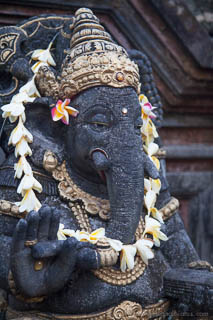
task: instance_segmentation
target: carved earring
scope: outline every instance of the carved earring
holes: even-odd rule
[[[55,155],[49,150],[46,150],[43,159],[43,166],[46,171],[51,172],[57,167],[58,163],[58,161]]]

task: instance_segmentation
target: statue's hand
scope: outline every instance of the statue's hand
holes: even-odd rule
[[[95,245],[92,244],[87,242],[79,242],[77,245],[77,252],[78,250],[77,257],[77,267],[79,267],[81,269],[87,270],[96,269],[100,268],[100,256],[95,246]]]
[[[100,256],[95,245],[88,242],[82,242],[78,241],[75,248],[76,250],[76,267],[79,269],[87,270],[96,269],[100,268],[101,265],[100,260]],[[44,241],[40,242],[34,246],[33,245],[32,252],[32,256],[36,259],[38,260],[47,258],[57,256],[61,250],[63,246],[64,241],[63,240],[59,241],[55,241],[51,240],[53,241]]]
[[[11,252],[11,269],[16,287],[24,296],[32,297],[48,295],[58,291],[62,289],[69,279],[71,273],[76,263],[77,251],[76,246],[78,241],[74,238],[70,238],[63,242],[56,240],[59,223],[59,212],[47,206],[43,206],[38,212],[33,211],[29,213],[26,220],[22,219],[19,221],[16,227],[13,238]],[[38,240],[38,245],[43,243],[42,248],[44,252],[47,251],[43,256],[46,257],[38,260],[32,255],[33,248],[25,245],[34,239]],[[53,255],[52,249],[48,257],[48,242],[49,243],[60,243],[60,250],[55,250],[55,255]]]

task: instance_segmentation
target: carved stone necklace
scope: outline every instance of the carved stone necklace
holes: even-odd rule
[[[109,200],[105,200],[91,195],[80,189],[72,180],[67,171],[65,161],[61,165],[57,165],[56,156],[48,151],[45,154],[43,164],[46,170],[52,173],[53,178],[59,182],[58,187],[59,193],[62,199],[68,202],[68,204],[72,211],[76,219],[81,230],[91,233],[92,229],[89,220],[89,215],[99,215],[100,218],[106,221],[110,218],[110,205]],[[134,268],[121,273],[121,271],[112,267],[105,267],[92,271],[96,277],[103,281],[113,285],[126,285],[132,283],[142,275],[145,269],[146,265],[139,256],[136,256]],[[136,241],[140,239],[142,236],[144,228],[144,223],[141,216],[135,235]],[[55,165],[50,164],[50,159],[54,159]]]

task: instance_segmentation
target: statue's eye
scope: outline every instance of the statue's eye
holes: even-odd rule
[[[93,114],[91,118],[87,120],[87,122],[90,126],[93,129],[97,131],[102,131],[107,130],[110,126],[110,120],[107,115],[98,113],[99,114]]]
[[[100,128],[105,127],[109,127],[109,124],[107,123],[94,121],[92,122],[88,122],[98,128],[99,127]]]
[[[105,122],[94,121],[91,121],[87,123],[91,126],[91,128],[97,131],[103,131],[109,128],[109,124]]]

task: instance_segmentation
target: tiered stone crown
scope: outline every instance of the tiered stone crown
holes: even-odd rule
[[[129,86],[133,87],[138,94],[140,91],[139,72],[138,67],[134,62],[130,60],[125,49],[113,42],[111,37],[100,24],[98,19],[89,8],[80,8],[75,14],[75,22],[71,27],[73,32],[70,45],[70,51],[67,55],[63,65],[60,81],[60,91],[64,98],[70,98],[82,91],[88,88],[101,85],[106,85],[120,88]]]

